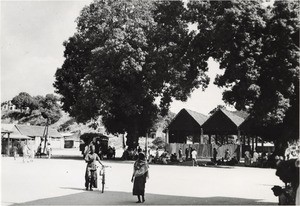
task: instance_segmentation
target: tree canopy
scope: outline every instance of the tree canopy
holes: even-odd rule
[[[223,101],[234,106],[238,110],[246,110],[259,128],[260,135],[267,139],[285,141],[289,139],[298,139],[299,133],[299,1],[275,1],[273,6],[267,7],[259,0],[250,2],[241,0],[221,1],[190,1],[185,8],[183,1],[128,1],[96,0],[83,9],[77,20],[77,32],[65,42],[64,64],[57,71],[54,86],[62,97],[63,109],[80,122],[84,122],[102,115],[102,120],[108,132],[115,133],[128,133],[127,146],[137,146],[137,137],[144,134],[153,125],[158,113],[166,114],[173,99],[185,101],[193,90],[201,86],[204,90],[210,81],[206,74],[208,57],[212,57],[220,63],[220,69],[225,69],[224,73],[216,78],[215,84],[226,89],[223,95]],[[189,31],[188,25],[192,23],[197,24],[197,31]]]
[[[39,96],[32,96],[29,94],[25,92],[21,92],[16,96],[12,99],[12,104],[16,105],[17,108],[21,110],[21,113],[27,112],[27,108],[29,108],[29,114],[25,115],[30,117],[37,116],[41,116],[43,120],[37,124],[45,124],[47,120],[49,124],[52,124],[58,121],[62,115],[61,116],[61,111],[60,107],[58,103],[59,99],[56,95],[51,94],[47,94],[46,96],[37,95]]]
[[[198,24],[198,34],[196,38],[205,38],[209,43],[210,55],[220,63],[220,68],[225,70],[224,74],[217,77],[215,82],[218,86],[227,88],[223,95],[223,100],[228,103],[235,106],[236,110],[247,110],[259,130],[257,130],[258,134],[269,140],[278,140],[299,139],[299,14],[299,1],[275,1],[274,5],[270,7],[265,7],[262,1],[251,1],[251,3],[244,1],[193,1],[188,4],[190,21]]]
[[[18,95],[13,98],[11,102],[17,107],[15,108],[21,109],[19,110],[24,111],[28,108],[30,109],[30,113],[33,110],[38,108],[37,101],[27,93],[25,92],[20,92]]]
[[[108,132],[115,133],[128,133],[127,142],[128,147],[135,147],[138,143],[137,138],[151,128],[158,114],[166,115],[173,98],[185,101],[192,91],[200,86],[206,87],[209,79],[205,73],[208,64],[201,58],[206,54],[202,52],[194,55],[190,42],[195,34],[188,31],[188,23],[183,18],[186,9],[181,1],[163,1],[159,2],[151,1],[107,1],[97,0],[84,8],[77,20],[77,32],[64,43],[65,49],[65,62],[57,71],[54,85],[58,93],[62,95],[63,109],[68,112],[80,122],[84,122],[102,115],[102,120]],[[154,103],[158,98],[159,104]]]

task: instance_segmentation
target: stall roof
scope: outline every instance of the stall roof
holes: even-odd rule
[[[16,124],[1,124],[1,133],[10,133],[9,138],[14,139],[31,139],[31,138],[25,135],[22,135],[18,130],[15,125]],[[5,134],[1,137],[6,138],[8,138],[8,136],[9,135]]]
[[[25,135],[23,135],[19,133],[14,133],[14,132],[10,134],[9,137],[11,139],[31,139],[31,138]],[[4,135],[6,136],[3,136],[3,138],[8,138],[8,135]]]
[[[218,134],[222,135],[231,134],[236,134],[239,126],[244,122],[248,115],[246,112],[240,111],[236,111],[232,112],[225,109],[220,108],[213,114],[207,119],[203,125],[203,129],[205,134]]]
[[[23,125],[16,125],[16,127],[20,132],[22,134],[31,137],[42,137],[44,133],[45,127],[46,126],[41,126]],[[50,127],[48,127],[48,133],[49,137],[53,137],[62,138],[62,136],[57,130]]]
[[[170,130],[200,130],[201,127],[208,117],[207,116],[197,112],[188,109],[182,108],[176,116],[175,116],[167,127]]]
[[[219,109],[237,126],[237,127],[241,125],[245,120],[248,116],[249,115],[245,112],[241,111],[229,111],[225,109]]]
[[[185,109],[198,123],[201,127],[203,124],[208,118],[207,116],[197,112],[187,109]]]
[[[15,128],[15,125],[13,124],[5,124],[1,123],[1,133],[12,133],[14,128]]]

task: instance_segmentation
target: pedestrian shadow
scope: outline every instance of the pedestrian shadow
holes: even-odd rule
[[[78,188],[66,187],[61,187],[59,188],[64,189],[77,190],[84,191],[87,189],[82,188]]]
[[[136,205],[137,198],[128,192],[106,191],[102,194],[98,189],[93,191],[85,191],[80,193],[62,196],[50,198],[40,199],[32,201],[16,204],[13,205]],[[146,194],[145,196],[146,202],[143,204],[150,205],[275,205],[275,202],[262,202],[258,199],[249,199],[234,197],[221,197],[217,196],[213,197],[196,197],[176,196],[170,195],[150,194]],[[71,189],[80,190],[77,188],[68,188]]]
[[[71,160],[84,160],[82,156],[76,155],[53,155],[52,154],[51,159],[56,159]]]

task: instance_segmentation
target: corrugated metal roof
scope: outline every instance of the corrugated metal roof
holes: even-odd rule
[[[25,135],[21,135],[23,134],[13,132],[13,134],[12,132],[9,136],[10,139],[31,139],[31,138]],[[3,138],[8,138],[8,135],[4,135]]]
[[[221,111],[234,123],[237,127],[244,122],[245,119],[247,118],[248,114],[244,112],[238,111],[236,111],[232,112],[225,109],[220,109],[220,111]]]
[[[10,133],[9,137],[12,139],[31,139],[31,138],[27,136],[20,133],[18,129],[17,129],[15,124],[2,124],[1,122],[1,132],[3,131],[7,131]],[[2,137],[4,138],[8,138],[8,136],[7,134]]]
[[[21,134],[31,137],[42,137],[44,133],[45,127],[46,126],[42,126],[24,125],[16,125],[17,129],[19,130]],[[48,130],[48,135],[51,137],[62,137],[62,135],[55,129],[49,127]]]
[[[1,131],[9,131],[9,132],[13,131],[13,129],[15,126],[15,124],[5,124],[1,123]]]
[[[195,119],[200,126],[202,126],[202,125],[208,118],[207,116],[202,114],[188,109],[183,109],[185,110]]]

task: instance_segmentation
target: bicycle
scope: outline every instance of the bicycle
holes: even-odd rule
[[[99,172],[99,176],[102,176],[102,182],[101,180],[102,186],[102,193],[104,193],[105,179],[105,168],[109,168],[111,166],[102,166],[102,167]]]

